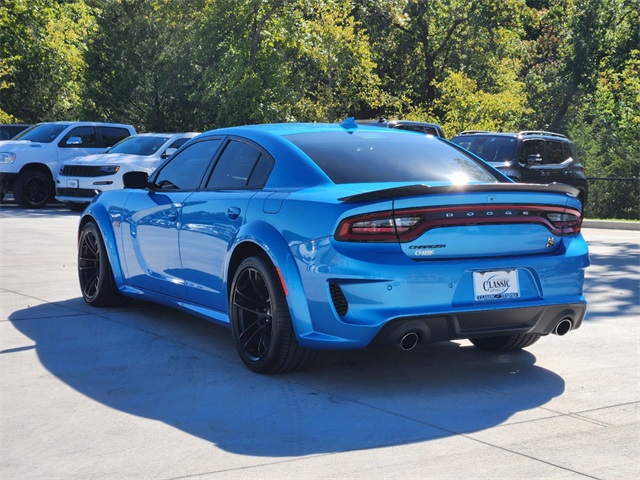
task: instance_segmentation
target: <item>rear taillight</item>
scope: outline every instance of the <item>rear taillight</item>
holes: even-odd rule
[[[416,226],[421,224],[424,219],[421,214],[395,215],[392,210],[375,214],[358,216],[344,220],[340,225],[336,234],[336,239],[344,241],[387,242],[397,242],[399,237],[409,234]]]
[[[568,210],[561,212],[547,212],[546,216],[556,230],[560,231],[560,235],[565,235],[576,234],[580,232],[582,220],[581,215],[578,211]]]
[[[554,206],[481,205],[479,206],[457,206],[385,211],[351,217],[342,221],[337,229],[335,237],[338,241],[373,242],[409,242],[431,229],[441,227],[500,224],[515,224],[519,223],[542,224],[557,236],[576,234],[580,232],[582,220],[581,213],[577,210]]]

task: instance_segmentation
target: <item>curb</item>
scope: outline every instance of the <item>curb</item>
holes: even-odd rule
[[[597,228],[602,229],[625,230],[631,230],[640,231],[640,222],[636,221],[626,221],[604,220],[594,220],[584,219],[582,225],[583,228]]]

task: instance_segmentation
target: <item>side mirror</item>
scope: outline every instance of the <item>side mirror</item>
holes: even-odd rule
[[[78,146],[82,145],[82,141],[81,137],[74,136],[66,139],[65,144],[67,146]]]
[[[165,150],[165,151],[161,156],[161,158],[167,158],[177,151],[179,149],[170,147]]]
[[[149,177],[148,173],[144,172],[134,171],[124,173],[123,178],[123,183],[125,188],[142,189],[146,188],[148,185],[148,181]]]
[[[542,163],[542,156],[539,154],[531,154],[526,157],[527,164],[532,165],[541,165]]]

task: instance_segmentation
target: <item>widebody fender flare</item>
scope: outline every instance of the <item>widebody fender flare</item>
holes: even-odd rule
[[[281,280],[284,284],[285,291],[294,329],[298,338],[314,331],[304,289],[298,266],[292,253],[291,248],[278,230],[271,225],[263,221],[258,221],[244,225],[238,232],[236,239],[225,260],[225,270],[224,287],[227,292],[233,279],[234,270],[233,266],[238,263],[238,255],[244,256],[246,245],[251,244],[264,252],[279,272]]]
[[[124,277],[117,246],[118,241],[116,235],[120,233],[114,229],[114,225],[119,227],[121,219],[121,213],[109,212],[102,203],[94,202],[84,211],[80,219],[78,234],[78,239],[82,229],[87,222],[93,221],[98,225],[108,256],[115,282],[119,289],[122,289],[124,285]]]

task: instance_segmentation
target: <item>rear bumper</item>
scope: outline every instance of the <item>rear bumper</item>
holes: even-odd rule
[[[560,322],[570,320],[572,330],[579,328],[586,314],[586,303],[571,303],[566,304],[465,312],[409,317],[394,319],[385,324],[371,342],[369,346],[396,346],[407,333],[417,333],[419,344],[428,344],[441,341],[526,334],[531,333],[547,335],[553,332]]]

